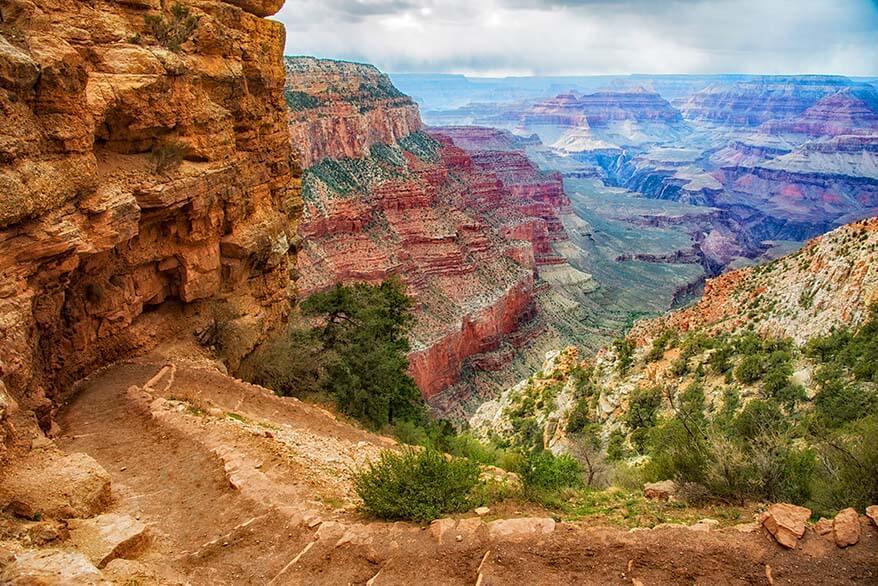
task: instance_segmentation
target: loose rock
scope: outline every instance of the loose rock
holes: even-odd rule
[[[646,483],[644,486],[644,496],[649,499],[665,501],[675,496],[677,492],[677,486],[675,482],[671,480],[666,480],[654,483]]]
[[[68,455],[48,450],[33,452],[7,475],[0,486],[0,507],[22,517],[32,518],[38,514],[55,518],[90,517],[101,512],[110,503],[111,477],[90,455],[78,453]]]
[[[836,544],[840,547],[847,547],[855,544],[859,542],[861,530],[859,516],[856,510],[852,508],[848,508],[839,512],[833,520],[833,534]]]
[[[798,541],[805,533],[805,524],[811,513],[810,509],[786,503],[773,504],[760,516],[760,523],[772,534],[779,544],[790,549],[796,547]]]
[[[139,552],[147,542],[146,528],[144,524],[127,515],[113,514],[105,514],[94,518],[85,520],[79,519],[72,520],[68,523],[70,530],[70,537],[80,551],[86,554],[97,567],[102,568],[113,559],[133,556]]]

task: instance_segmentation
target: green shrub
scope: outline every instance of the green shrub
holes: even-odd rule
[[[407,449],[399,453],[388,451],[384,452],[379,460],[354,476],[354,488],[363,502],[363,509],[373,516],[384,519],[401,519],[426,522],[447,514],[465,511],[477,504],[476,497],[477,488],[482,484],[479,479],[480,468],[477,463],[461,458],[448,459],[441,453],[432,449]]]
[[[704,481],[707,464],[707,457],[704,441],[699,431],[686,426],[681,417],[672,417],[664,420],[650,431],[650,444],[653,448],[650,453],[650,459],[644,471],[648,479],[655,480],[673,479],[679,483],[695,482],[700,483]]]
[[[578,433],[582,431],[591,423],[591,410],[590,403],[587,397],[581,397],[576,402],[568,415],[566,430],[569,433]]]
[[[647,362],[654,362],[662,359],[667,348],[674,338],[674,334],[672,330],[664,330],[661,334],[654,339],[651,349],[645,358]]]
[[[179,3],[175,3],[171,8],[170,15],[146,15],[145,20],[147,30],[156,40],[159,44],[172,51],[178,52],[184,43],[188,40],[198,27],[199,20],[197,16],[192,15],[189,8]]]
[[[608,438],[606,452],[607,459],[612,462],[618,462],[628,457],[628,451],[625,444],[626,435],[621,430],[615,429],[610,434]]]
[[[288,107],[288,108],[294,111],[302,111],[319,107],[322,103],[320,99],[304,92],[291,90],[284,90],[284,97]]]
[[[878,425],[878,415],[872,414],[844,429],[825,436],[820,442],[821,462],[823,466],[815,491],[815,499],[819,513],[829,515],[842,508],[853,506],[862,512],[868,506],[878,502]]]
[[[271,389],[281,396],[293,396],[298,398],[315,397],[325,390],[325,372],[323,361],[324,352],[317,333],[309,329],[294,325],[284,332],[271,342],[262,346],[244,360],[240,373],[241,377]]]
[[[745,356],[734,371],[735,377],[738,381],[744,384],[751,384],[761,379],[764,371],[761,355],[752,354]]]
[[[636,430],[642,428],[649,428],[655,425],[658,411],[662,401],[662,397],[661,390],[656,387],[647,387],[649,388],[638,387],[631,393],[627,411],[624,417],[625,424],[632,430]]]
[[[633,363],[634,342],[626,338],[618,338],[613,343],[613,347],[615,351],[617,359],[617,369],[620,374],[625,375]]]
[[[860,418],[878,409],[878,397],[875,392],[860,386],[846,379],[843,369],[838,365],[833,363],[820,367],[815,374],[815,381],[819,389],[813,400],[815,412],[824,424],[830,427],[837,427]]]
[[[322,361],[325,365],[325,388],[334,398],[342,411],[374,429],[409,419],[425,425],[428,419],[425,405],[419,390],[408,373],[408,331],[412,322],[412,299],[405,294],[404,285],[397,279],[391,279],[378,285],[357,284],[345,287],[340,285],[328,292],[314,294],[301,304],[303,315],[320,318],[322,324],[315,329],[324,353]]]
[[[566,455],[555,456],[548,451],[528,452],[517,471],[521,478],[525,491],[528,496],[540,499],[564,488],[575,487],[582,484],[582,469],[580,465],[573,457]]]

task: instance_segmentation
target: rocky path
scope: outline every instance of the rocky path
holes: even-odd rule
[[[139,583],[250,584],[507,584],[523,581],[532,584],[667,584],[690,583],[759,584],[780,582],[852,584],[878,581],[878,530],[865,525],[860,545],[843,550],[811,531],[796,550],[784,550],[760,529],[710,531],[682,528],[627,531],[607,528],[587,528],[542,518],[485,521],[474,516],[436,522],[429,529],[412,525],[370,522],[357,514],[349,483],[350,470],[391,444],[387,440],[351,427],[319,408],[276,396],[208,369],[166,367],[162,362],[121,363],[88,379],[62,413],[60,447],[68,452],[83,452],[95,458],[112,476],[113,501],[108,512],[128,515],[146,524],[150,543],[139,555]]]

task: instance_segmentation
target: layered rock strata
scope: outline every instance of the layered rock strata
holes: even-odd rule
[[[281,0],[189,1],[167,5],[156,2],[71,2],[41,0],[5,2],[0,10],[0,105],[5,122],[0,129],[0,183],[4,191],[0,216],[0,377],[22,408],[35,408],[44,426],[50,426],[53,399],[69,383],[96,367],[190,328],[204,301],[225,300],[233,318],[242,315],[254,336],[284,315],[289,299],[290,246],[297,199],[283,97],[283,25],[262,19],[280,8]]]
[[[552,243],[567,239],[558,214],[570,206],[558,174],[544,174],[520,151],[512,149],[515,140],[508,134],[475,130],[470,144],[509,145],[510,150],[463,150],[441,128],[423,132],[416,107],[373,68],[344,62],[294,58],[287,60],[288,86],[301,94],[289,113],[290,136],[313,135],[303,159],[312,163],[305,171],[303,181],[304,215],[298,231],[303,244],[299,259],[299,286],[303,295],[326,289],[338,283],[378,282],[394,274],[402,277],[418,303],[410,358],[412,375],[428,400],[458,380],[468,360],[525,344],[529,337],[517,335],[525,325],[538,319],[533,297],[538,267],[564,261],[553,252]],[[493,368],[502,368],[504,359],[484,363]],[[452,129],[449,134],[461,136],[461,129]],[[341,130],[312,132],[314,128]],[[497,354],[511,359],[509,351]],[[310,80],[315,70],[319,81]]]

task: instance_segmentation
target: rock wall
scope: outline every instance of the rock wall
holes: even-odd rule
[[[305,57],[295,57],[285,59],[286,76],[285,97],[289,111],[289,130],[294,149],[299,153],[302,166],[306,168],[326,158],[366,157],[372,144],[391,144],[422,128],[417,106],[410,98],[397,90],[386,75],[372,65],[348,63]]]
[[[796,117],[824,98],[837,92],[857,85],[849,79],[841,76],[815,76],[788,77],[774,76],[759,77],[729,85],[721,83],[712,85],[688,97],[680,106],[683,116],[688,119],[734,126],[757,126],[770,120]]]
[[[507,346],[523,345],[530,339],[520,331],[540,331],[531,324],[539,319],[534,302],[534,285],[540,265],[563,262],[551,245],[567,238],[558,215],[570,207],[559,175],[542,173],[518,147],[520,142],[510,134],[487,129],[435,128],[425,133],[414,104],[394,88],[383,74],[370,66],[309,58],[291,58],[286,61],[290,133],[304,148],[303,217],[298,232],[302,242],[298,270],[301,295],[327,289],[337,283],[378,282],[392,275],[400,275],[417,301],[416,324],[412,333],[411,374],[428,400],[458,380],[467,362]],[[492,367],[502,368],[503,359],[496,359]],[[474,149],[459,148],[458,140]],[[500,353],[509,361],[513,352]]]
[[[54,400],[72,382],[96,367],[177,334],[191,335],[194,324],[210,319],[204,302],[228,302],[231,318],[246,326],[252,338],[285,315],[290,295],[291,244],[299,195],[291,170],[291,153],[283,96],[283,25],[262,18],[279,10],[282,0],[185,0],[181,3],[50,0],[11,0],[0,7],[0,174],[0,380],[22,408],[35,410],[44,428],[51,426]]]

